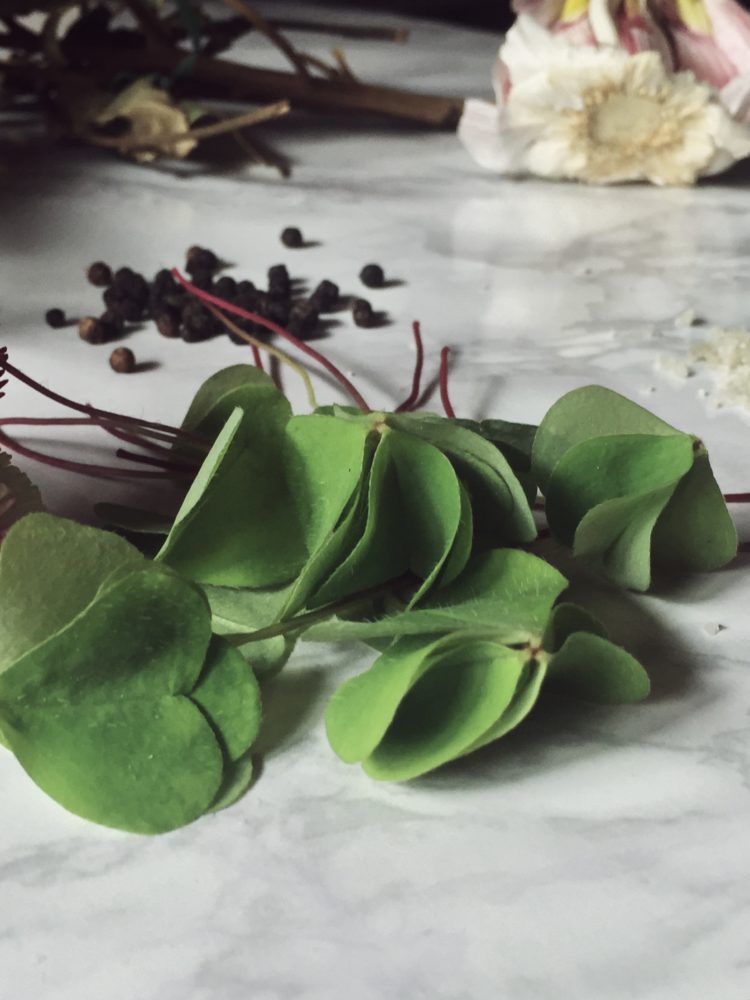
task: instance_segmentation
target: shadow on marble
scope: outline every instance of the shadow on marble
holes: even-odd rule
[[[320,705],[321,696],[327,685],[327,673],[324,668],[308,667],[303,670],[284,672],[262,684],[263,704],[263,720],[260,733],[254,748],[258,755],[266,756],[285,749],[309,729],[309,723],[318,723],[321,712]]]

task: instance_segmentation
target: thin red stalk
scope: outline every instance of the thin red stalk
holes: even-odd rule
[[[256,368],[257,368],[261,371],[264,371],[263,361],[258,346],[255,344],[250,344],[253,357],[253,361]]]
[[[42,418],[20,417],[5,417],[0,420],[0,426],[7,425],[48,426],[94,425],[98,425],[98,422],[92,418]]]
[[[151,456],[142,455],[120,448],[115,453],[117,457],[127,460],[157,467],[165,470],[183,473],[194,476],[198,467]]]
[[[166,432],[174,437],[181,437],[202,445],[206,442],[197,436],[173,427],[159,423],[128,416],[97,408],[88,404],[80,404],[44,386],[5,360],[3,364],[6,371],[38,392],[48,398],[78,412],[84,413],[92,417],[106,418],[116,422],[146,427]]]
[[[452,420],[456,416],[450,400],[448,390],[448,362],[450,351],[449,347],[445,347],[441,350],[440,359],[440,372],[439,379],[440,397],[446,416]]]
[[[733,494],[724,494],[724,499],[726,503],[750,503],[750,493],[737,493]]]
[[[133,434],[126,433],[115,427],[105,422],[101,422],[99,425],[104,431],[117,439],[160,454],[167,455],[172,455],[172,449],[143,437]]]
[[[264,327],[292,343],[297,349],[306,354],[326,369],[347,392],[364,414],[372,410],[362,396],[346,376],[331,362],[323,355],[274,322],[258,314],[246,310],[198,288],[186,280],[177,269],[173,268],[171,273],[183,286],[197,298]]]
[[[415,343],[416,353],[415,364],[413,373],[412,386],[409,396],[397,407],[395,412],[403,412],[412,410],[419,399],[424,358],[424,350],[421,335],[420,321],[416,320],[412,324],[412,329]]]
[[[156,479],[170,478],[166,472],[134,470],[128,470],[117,467],[105,466],[54,458],[20,444],[1,431],[0,440],[10,450],[20,455],[50,466],[91,476],[97,478],[110,478],[117,479],[130,477]]]

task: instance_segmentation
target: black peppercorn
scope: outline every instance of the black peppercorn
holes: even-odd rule
[[[238,288],[236,280],[229,276],[225,275],[218,279],[213,286],[213,290],[214,294],[221,298],[229,301],[233,301],[237,293]]]
[[[110,367],[117,373],[132,373],[136,366],[135,357],[132,351],[126,347],[118,347],[112,351],[109,360]]]
[[[51,328],[56,329],[62,328],[68,323],[64,311],[59,308],[51,308],[45,312],[45,321]]]
[[[384,273],[382,267],[374,262],[363,267],[359,275],[360,280],[366,287],[373,288],[379,288],[383,286],[384,282]]]
[[[180,322],[179,317],[174,310],[166,309],[156,316],[156,325],[159,333],[163,336],[169,338],[175,338],[180,336]]]
[[[111,309],[107,309],[100,315],[100,320],[104,325],[106,327],[114,332],[118,333],[122,332],[124,325],[123,317],[117,312]]]
[[[182,312],[182,337],[184,341],[192,343],[202,341],[213,335],[216,331],[216,326],[212,316],[199,304],[193,301],[187,303]]]
[[[368,327],[372,325],[373,321],[373,312],[372,307],[368,301],[363,299],[358,299],[353,302],[352,313],[354,322],[357,326],[364,327]]]
[[[98,261],[91,264],[87,270],[86,275],[89,282],[96,287],[104,287],[109,285],[112,281],[113,277],[111,269],[105,262]]]
[[[339,289],[338,285],[328,279],[324,279],[318,285],[310,297],[310,301],[314,304],[319,311],[326,312],[335,308],[339,298]]]
[[[107,328],[101,320],[95,317],[88,316],[81,319],[78,324],[79,335],[81,339],[91,344],[99,344],[104,343],[107,338]]]
[[[281,234],[281,241],[283,245],[289,248],[300,248],[303,244],[303,238],[300,229],[295,227],[286,227]]]
[[[212,291],[213,287],[213,274],[211,270],[206,268],[197,268],[191,273],[192,282],[198,289],[205,291]]]
[[[319,313],[313,301],[310,300],[298,303],[290,311],[288,328],[291,333],[303,340],[309,338],[315,331],[317,327],[319,319]]]
[[[120,296],[111,307],[112,311],[120,315],[123,321],[130,323],[135,323],[142,319],[144,311],[144,306],[136,300],[128,296]]]
[[[190,275],[195,275],[196,271],[215,271],[219,263],[217,256],[211,250],[197,246],[191,246],[186,253],[186,269]]]

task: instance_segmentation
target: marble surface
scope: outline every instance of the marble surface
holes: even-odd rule
[[[171,835],[149,840],[102,830],[68,815],[37,791],[8,754],[0,758],[2,793],[0,955],[1,1000],[384,1000],[486,1000],[750,1000],[750,640],[748,556],[721,573],[689,579],[678,591],[636,600],[601,589],[593,596],[614,629],[653,673],[654,695],[642,706],[611,709],[547,706],[497,746],[406,786],[379,785],[336,759],[326,744],[320,718],[328,695],[344,674],[368,662],[361,648],[304,647],[268,691],[262,778],[238,806]],[[431,372],[443,343],[455,348],[451,392],[459,413],[536,421],[563,391],[594,380],[624,392],[705,439],[725,490],[750,488],[748,417],[736,411],[713,411],[697,390],[708,382],[669,378],[654,367],[660,355],[681,356],[702,330],[675,327],[674,318],[689,306],[712,323],[747,324],[747,259],[750,205],[743,173],[690,190],[607,189],[501,181],[478,172],[452,136],[384,126],[373,130],[334,119],[323,124],[280,122],[267,133],[296,163],[288,182],[262,169],[183,175],[137,168],[75,149],[51,158],[43,145],[19,154],[0,187],[0,331],[15,363],[55,387],[113,408],[175,422],[203,377],[242,355],[231,344],[172,345],[145,328],[127,341],[152,370],[125,379],[108,371],[105,352],[43,327],[39,315],[52,304],[80,314],[97,302],[81,271],[95,257],[152,269],[180,261],[187,244],[211,245],[252,277],[280,259],[311,283],[327,275],[353,291],[361,264],[377,259],[400,284],[371,295],[392,321],[374,332],[357,330],[341,315],[324,347],[355,379],[369,400],[387,406],[407,394],[411,371],[410,320],[422,320]],[[426,24],[415,25],[409,47],[346,45],[351,61],[365,76],[426,89],[485,94],[495,38]],[[86,518],[93,499],[129,492],[29,466],[54,511]],[[52,414],[45,401],[12,384],[2,407],[13,414]],[[320,246],[295,253],[279,246],[278,231],[295,223]],[[301,389],[290,376],[287,386],[298,409],[305,408]],[[338,399],[334,387],[318,379],[321,400]],[[740,537],[750,538],[750,518],[739,513]],[[105,452],[100,438],[71,440]],[[47,445],[73,454],[70,441]]]

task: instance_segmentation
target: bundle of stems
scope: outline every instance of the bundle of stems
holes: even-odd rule
[[[29,8],[16,6],[24,0],[0,0],[0,112],[42,113],[57,131],[143,160],[165,155],[185,156],[202,140],[230,132],[252,158],[284,169],[284,163],[253,137],[254,126],[294,110],[347,113],[384,117],[434,128],[454,128],[461,114],[463,98],[411,92],[359,80],[339,46],[333,47],[327,60],[311,54],[292,42],[287,31],[305,32],[399,44],[408,40],[404,29],[300,20],[272,20],[244,0],[222,0],[227,12],[210,15],[187,0],[174,0],[174,7],[143,0],[121,0],[115,7],[105,0],[92,6],[90,0],[54,7],[33,20],[18,16]],[[161,95],[154,105],[154,89],[140,95],[152,102],[153,117],[136,129],[128,114],[103,116],[104,98],[110,101],[129,84],[146,79]],[[289,69],[271,69],[229,59],[223,54],[242,35],[255,32],[282,55]],[[179,108],[189,99],[192,117],[170,121],[165,142],[166,101]],[[212,112],[210,101],[252,106],[228,116]]]

